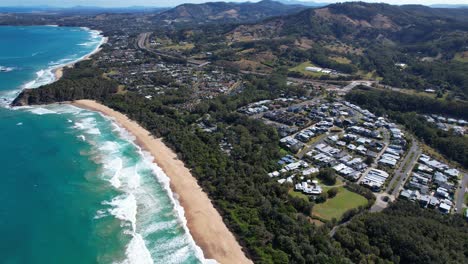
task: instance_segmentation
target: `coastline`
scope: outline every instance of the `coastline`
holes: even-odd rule
[[[220,263],[253,263],[245,255],[236,239],[226,226],[223,221],[221,216],[213,206],[211,201],[198,184],[196,179],[192,176],[190,171],[171,149],[165,145],[160,138],[154,138],[149,132],[134,121],[131,120],[123,114],[92,100],[79,100],[70,103],[77,107],[93,111],[97,111],[106,116],[112,118],[115,122],[128,131],[136,138],[136,143],[143,149],[151,153],[154,158],[154,162],[166,173],[170,180],[170,188],[177,197],[178,201],[184,210],[188,228],[191,235],[198,246],[202,249],[205,258],[209,259],[213,259]]]
[[[68,67],[72,67],[78,62],[90,59],[90,57],[97,53],[101,51],[102,47],[101,46],[106,43],[108,42],[108,37],[103,36],[101,35],[102,33],[101,31],[93,30],[86,28],[86,30],[99,32],[100,33],[98,34],[102,36],[102,39],[98,46],[90,53],[77,60],[61,65],[58,66],[52,69],[52,72],[54,76],[54,82],[59,80],[63,75],[64,68]]]

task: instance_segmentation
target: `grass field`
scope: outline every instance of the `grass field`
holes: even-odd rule
[[[337,195],[333,198],[328,200],[324,203],[315,205],[312,211],[313,211],[312,215],[321,219],[328,220],[335,218],[339,220],[345,212],[351,209],[366,205],[367,203],[367,199],[360,195],[352,192],[348,190],[343,187],[339,187],[339,191]]]
[[[323,73],[317,72],[313,72],[305,70],[306,67],[318,67],[309,61],[306,62],[302,63],[294,67],[289,69],[289,71],[293,71],[302,73],[302,74],[315,77],[319,77],[325,74]]]
[[[462,52],[455,54],[454,59],[454,60],[465,63],[468,63],[468,51],[464,51],[466,52]]]
[[[161,48],[161,50],[174,50],[178,51],[189,50],[194,48],[194,44],[190,43],[185,43],[187,44],[177,44],[166,46]]]
[[[334,56],[330,57],[330,59],[342,64],[350,64],[351,62],[348,58],[339,56]]]

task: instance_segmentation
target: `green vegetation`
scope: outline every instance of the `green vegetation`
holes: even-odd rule
[[[289,69],[289,71],[294,72],[298,72],[302,74],[307,76],[320,77],[320,76],[324,75],[324,73],[318,72],[314,72],[306,70],[306,67],[317,67],[309,61],[305,62],[304,62],[294,67]]]
[[[330,59],[335,61],[341,64],[351,64],[351,60],[345,57],[339,56],[333,56],[331,57],[330,58]]]
[[[376,199],[372,192],[356,184],[342,186],[333,171],[321,170],[320,180],[326,183],[316,205],[307,196],[293,191],[266,176],[268,172],[279,169],[276,160],[287,153],[278,146],[279,135],[274,128],[238,113],[237,108],[259,100],[306,95],[307,89],[286,85],[286,75],[303,78],[316,77],[320,79],[349,80],[363,77],[378,79],[382,84],[402,88],[408,94],[378,90],[357,90],[348,94],[347,99],[378,114],[385,115],[405,125],[407,129],[446,156],[466,166],[468,157],[467,137],[460,137],[438,130],[417,114],[434,113],[466,118],[467,104],[462,100],[468,97],[468,64],[463,61],[468,43],[468,13],[449,9],[443,10],[419,6],[396,6],[355,2],[333,5],[325,9],[309,9],[293,15],[276,17],[256,24],[230,25],[228,21],[256,21],[264,16],[292,13],[295,7],[271,10],[263,6],[259,9],[246,4],[232,20],[221,15],[217,23],[206,23],[209,17],[232,9],[234,4],[189,5],[189,22],[159,27],[162,19],[180,18],[181,10],[172,10],[161,15],[109,15],[86,19],[86,25],[104,30],[108,36],[132,36],[151,31],[168,46],[172,43],[193,43],[193,45],[174,45],[171,52],[179,56],[160,55],[163,59],[178,63],[186,62],[185,56],[205,59],[234,73],[238,72],[242,60],[254,61],[251,71],[266,69],[268,76],[242,76],[242,92],[202,100],[188,110],[179,106],[187,102],[192,92],[187,85],[176,85],[174,78],[155,73],[148,78],[152,85],[167,85],[172,88],[147,100],[134,85],[129,85],[125,91],[108,77],[118,74],[125,78],[125,65],[118,72],[106,70],[108,64],[95,65],[92,60],[77,64],[75,68],[65,70],[64,78],[55,83],[33,90],[26,90],[15,100],[14,105],[36,104],[83,99],[95,99],[135,120],[174,149],[192,172],[248,255],[255,263],[350,263],[350,259],[356,263],[466,263],[468,254],[466,223],[457,216],[444,216],[411,204],[398,203],[381,213],[364,214],[338,230],[334,240],[329,237],[329,227],[335,223],[334,219],[344,223],[371,206]],[[83,25],[83,21],[65,17],[28,14],[27,18],[17,15],[0,17],[0,23]],[[336,70],[347,76],[312,76],[304,67],[313,65]],[[422,91],[430,87],[446,97],[437,99],[408,91]],[[199,129],[199,120],[207,120],[218,129],[210,133]],[[134,43],[119,40],[116,44],[122,51],[133,49]],[[313,216],[328,220],[321,228],[311,224],[311,211]],[[152,64],[152,55],[144,59],[144,63]],[[397,62],[406,63],[407,67],[396,67]],[[259,5],[273,5],[268,1],[262,1]],[[249,35],[256,35],[246,42]]]
[[[341,247],[328,238],[328,230],[325,226],[318,228],[309,221],[312,203],[288,194],[288,187],[280,185],[274,180],[269,178],[266,173],[278,168],[276,162],[279,157],[279,138],[275,129],[264,124],[260,121],[250,119],[236,112],[239,106],[261,99],[270,98],[286,91],[293,92],[286,86],[284,76],[271,76],[267,79],[252,77],[248,78],[246,92],[231,96],[221,96],[214,99],[201,102],[192,113],[172,107],[178,94],[165,94],[149,100],[135,92],[128,90],[125,94],[105,93],[110,91],[97,86],[95,93],[88,94],[88,99],[96,99],[108,106],[125,114],[142,125],[157,137],[162,137],[167,144],[176,151],[220,212],[229,228],[234,232],[253,260],[260,263],[350,263],[342,254]],[[23,98],[34,98],[37,103],[53,101],[70,100],[82,98],[63,84],[83,81],[87,77],[80,77],[83,72],[96,70],[92,64],[76,66],[60,80],[52,85],[33,90],[24,91],[16,102],[28,103]],[[218,131],[210,133],[197,129],[196,121],[209,115],[212,123],[217,125]],[[233,145],[229,154],[223,151],[219,144],[223,139]]]
[[[325,185],[335,185],[337,181],[337,177],[335,171],[331,168],[327,168],[323,169],[320,169],[320,170],[317,176]]]
[[[455,60],[459,62],[466,63],[468,63],[468,52],[466,51],[464,52],[460,52],[455,54],[454,59]]]
[[[417,204],[406,201],[400,201],[379,213],[369,213],[356,217],[347,225],[339,228],[334,237],[345,249],[346,253],[354,263],[410,263],[415,264],[438,263],[466,263],[468,256],[468,225],[465,219],[458,215],[442,215],[429,209],[421,209]]]
[[[103,100],[107,95],[118,92],[118,84],[114,81],[104,78],[101,70],[91,68],[91,61],[83,61],[76,65],[76,67],[81,69],[78,71],[74,71],[67,68],[65,69],[63,78],[59,81],[43,87],[39,89],[26,90],[21,96],[15,99],[12,105],[31,104],[45,104],[63,101],[67,101],[71,99],[78,99],[93,98],[97,100]]]
[[[162,47],[161,50],[174,50],[179,51],[190,50],[194,48],[194,44],[190,43],[186,43],[182,44],[175,44]]]
[[[321,219],[331,221],[329,220],[335,219],[340,220],[346,211],[347,212],[349,210],[365,206],[368,202],[366,198],[360,195],[355,193],[348,190],[343,187],[338,187],[336,196],[328,199],[323,203],[315,205],[312,212],[314,217]]]
[[[308,202],[309,201],[309,197],[306,195],[300,192],[295,191],[292,189],[289,190],[289,195],[293,197],[303,199],[303,200]]]
[[[357,104],[377,114],[381,115],[386,114],[392,119],[403,125],[410,131],[430,146],[435,148],[449,159],[456,161],[464,166],[468,166],[468,138],[464,136],[459,136],[455,135],[449,131],[448,132],[437,129],[434,125],[429,123],[417,113],[424,113],[429,114],[433,113],[457,117],[466,117],[466,110],[468,107],[466,102],[440,100],[401,93],[397,92],[374,89],[357,89],[346,95],[347,100]]]

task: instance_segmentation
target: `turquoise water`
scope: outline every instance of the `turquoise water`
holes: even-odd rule
[[[201,252],[187,231],[182,212],[169,189],[167,176],[152,162],[152,157],[136,146],[131,135],[100,114],[70,106],[54,105],[45,107],[29,107],[17,109],[0,108],[0,164],[2,168],[0,183],[0,263],[139,263],[197,263],[204,262]],[[78,28],[38,27],[0,27],[0,65],[8,68],[8,72],[0,72],[0,97],[7,101],[22,87],[35,87],[53,80],[50,69],[60,64],[75,60],[94,50],[102,39],[96,32]]]

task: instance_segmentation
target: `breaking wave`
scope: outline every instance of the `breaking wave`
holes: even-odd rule
[[[85,110],[74,112],[71,128],[89,136],[80,138],[92,145],[91,155],[101,168],[100,177],[120,193],[109,200],[102,202],[104,208],[97,211],[94,218],[98,220],[106,217],[113,217],[120,220],[125,234],[131,238],[126,247],[126,259],[117,263],[127,264],[140,263],[167,263],[179,263],[189,260],[201,263],[206,263],[202,251],[195,243],[188,230],[183,210],[169,186],[169,179],[159,167],[153,162],[154,158],[135,144],[135,138],[126,130],[120,127],[110,119],[99,114]],[[99,134],[88,133],[94,129],[107,132]]]

